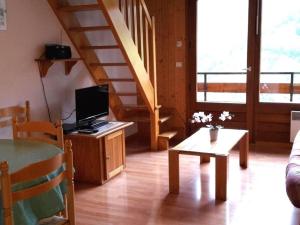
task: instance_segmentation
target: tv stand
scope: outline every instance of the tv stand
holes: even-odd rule
[[[126,162],[125,157],[125,128],[132,125],[132,122],[116,122],[118,126],[113,126],[100,132],[91,134],[77,133],[76,132],[65,135],[64,139],[70,139],[72,142],[73,158],[75,171],[74,178],[76,182],[83,182],[97,184],[103,184],[121,172],[125,167]]]

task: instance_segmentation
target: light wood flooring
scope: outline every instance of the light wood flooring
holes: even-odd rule
[[[249,161],[249,166],[246,170],[239,168],[238,152],[233,151],[229,161],[228,200],[224,202],[215,201],[214,187],[215,179],[215,162],[213,158],[209,164],[199,164],[199,158],[191,156],[180,156],[180,195],[168,195],[168,164],[167,151],[161,152],[138,152],[127,155],[127,167],[124,172],[102,186],[94,186],[83,184],[76,184],[76,213],[77,225],[161,225],[165,224],[180,225],[256,225],[300,225],[300,210],[294,208],[287,198],[285,190],[285,168],[288,158],[288,154],[270,154],[251,151]]]

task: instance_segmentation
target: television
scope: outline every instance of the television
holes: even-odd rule
[[[87,126],[92,126],[97,124],[96,119],[97,119],[103,116],[107,116],[109,113],[109,88],[107,83],[102,85],[94,86],[85,88],[77,89],[75,91],[76,118],[76,122],[78,127]]]

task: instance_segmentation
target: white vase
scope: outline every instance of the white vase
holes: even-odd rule
[[[210,136],[210,141],[213,142],[217,140],[218,134],[219,129],[217,128],[212,128],[209,130]]]

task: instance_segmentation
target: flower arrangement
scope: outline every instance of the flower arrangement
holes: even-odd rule
[[[193,123],[208,123],[206,126],[211,129],[216,129],[223,128],[223,126],[217,124],[217,122],[212,119],[214,118],[212,113],[207,114],[207,115],[203,112],[197,112],[192,115],[193,119],[190,121]],[[231,120],[234,116],[234,115],[227,111],[223,111],[218,118],[219,120],[224,121],[228,119],[229,120]]]

